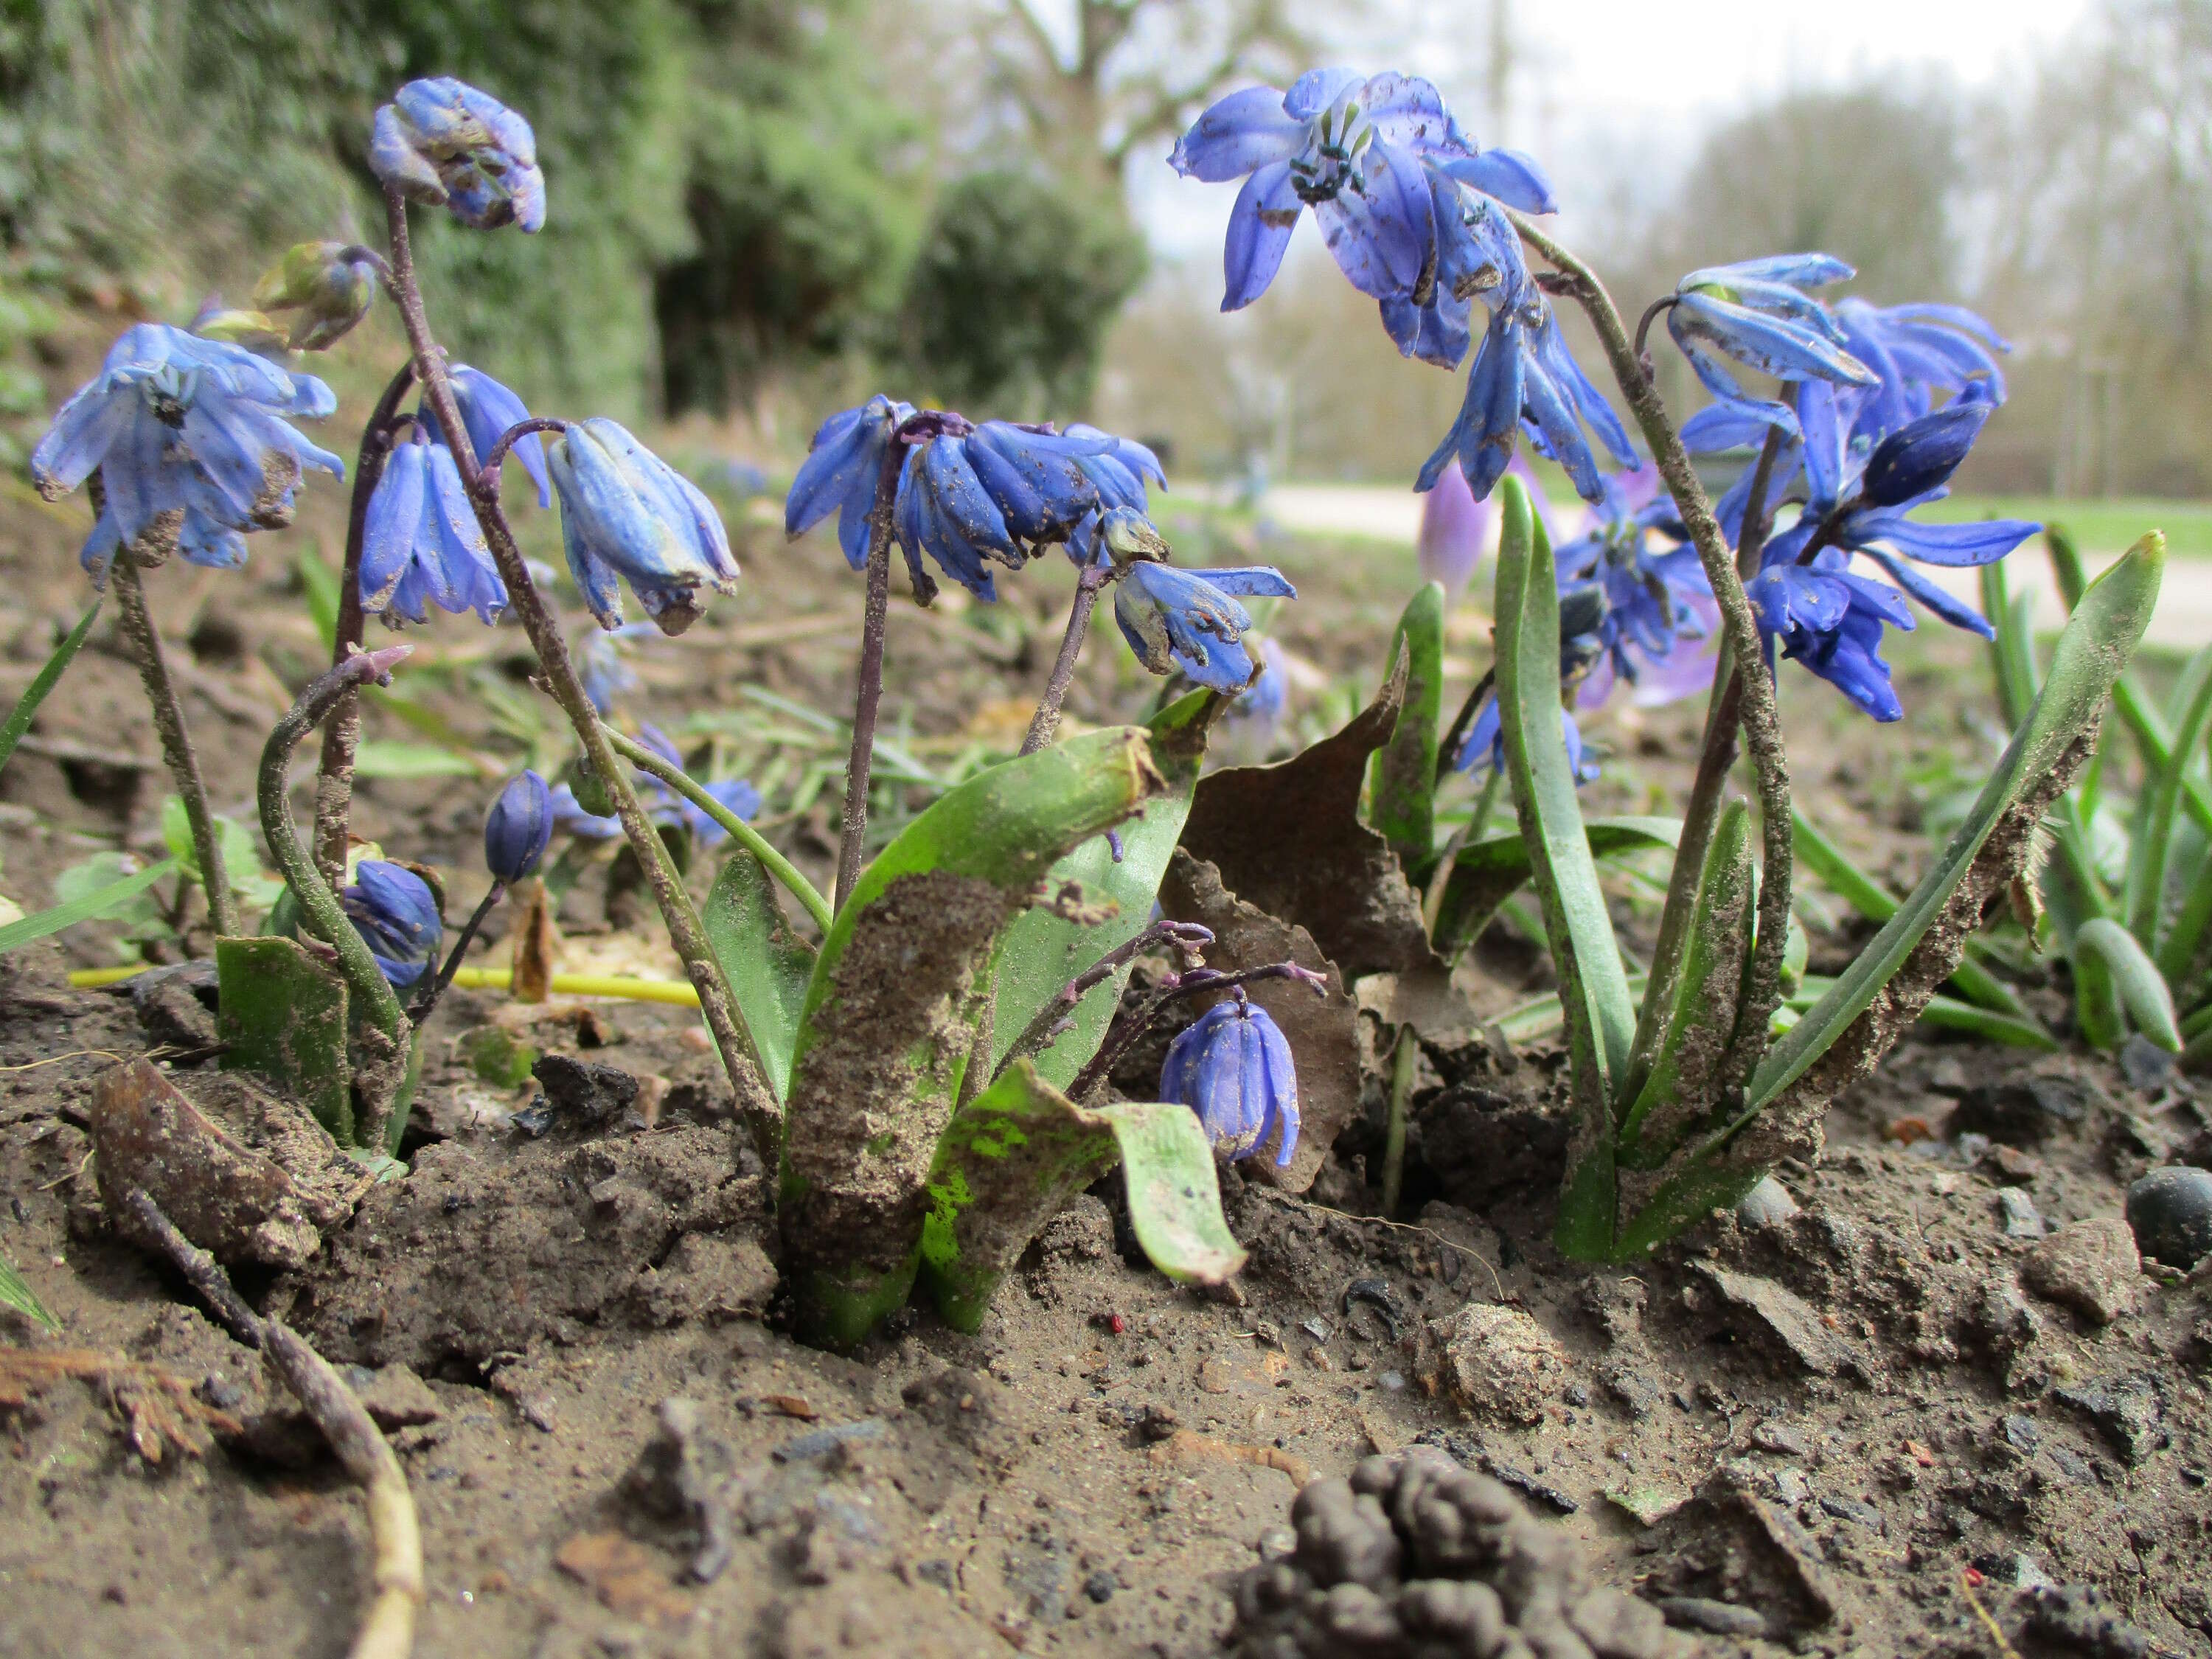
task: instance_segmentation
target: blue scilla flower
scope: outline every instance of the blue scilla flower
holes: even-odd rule
[[[1451,170],[1432,166],[1429,172],[1436,241],[1433,266],[1410,291],[1379,301],[1382,320],[1402,354],[1448,369],[1458,367],[1471,343],[1474,301],[1480,297],[1494,306],[1524,306],[1534,292],[1516,229],[1494,199],[1464,188],[1455,173],[1469,164],[1459,163]],[[1534,210],[1551,211],[1550,191],[1531,164],[1516,157],[1545,205]],[[1486,151],[1478,164],[1490,164],[1510,153]]]
[[[1079,564],[1104,563],[1113,556],[1101,535],[1106,516],[1117,510],[1150,514],[1148,484],[1166,489],[1165,473],[1155,453],[1148,447],[1080,422],[1068,428],[1069,439],[1098,447],[1073,458],[1095,488],[1095,501],[1071,532],[1066,544],[1068,555]]]
[[[517,394],[484,373],[465,364],[455,364],[449,372],[449,381],[474,458],[481,462],[507,430],[532,418],[530,410]],[[536,487],[540,507],[550,507],[553,500],[543,441],[536,432],[519,437],[508,452]],[[434,440],[442,444],[446,440],[434,411],[425,399],[416,417],[427,425]]]
[[[1876,374],[1847,350],[1844,331],[1830,309],[1805,292],[1853,276],[1852,267],[1826,254],[1806,253],[1769,257],[1695,270],[1680,279],[1668,310],[1668,331],[1708,391],[1720,402],[1792,430],[1795,421],[1788,404],[1750,397],[1715,352],[1788,382],[1821,380],[1862,386],[1876,384]]]
[[[882,468],[900,426],[915,413],[911,406],[878,393],[864,405],[832,415],[814,434],[807,457],[795,477],[786,506],[786,534],[795,538],[836,512],[841,546],[851,567],[858,571],[866,566],[870,536],[868,523]]]
[[[1606,477],[1604,493],[1582,536],[1557,548],[1557,577],[1562,590],[1592,584],[1604,596],[1605,611],[1595,630],[1605,657],[1591,678],[1602,680],[1595,697],[1584,697],[1584,707],[1601,700],[1616,677],[1637,684],[1644,666],[1668,661],[1682,640],[1702,640],[1709,630],[1701,601],[1711,601],[1711,586],[1680,522],[1671,499],[1658,492],[1656,470],[1649,467]],[[1674,545],[1661,548],[1651,544],[1654,532],[1672,538]]]
[[[1231,695],[1243,690],[1254,678],[1255,662],[1243,638],[1255,624],[1235,595],[1296,598],[1296,589],[1278,570],[1267,567],[1188,570],[1164,562],[1165,545],[1139,514],[1120,507],[1106,516],[1102,538],[1121,568],[1114,601],[1116,622],[1139,661],[1150,672],[1162,676],[1178,670],[1194,682]]]
[[[486,866],[496,881],[507,885],[520,881],[537,869],[550,842],[553,823],[550,792],[544,776],[527,769],[502,789],[488,815],[483,836]]]
[[[1994,404],[2004,402],[2008,387],[1997,357],[2011,346],[1980,315],[1958,306],[1922,303],[1882,307],[1848,296],[1836,303],[1835,314],[1849,350],[1878,375],[1879,389],[1860,406],[1855,425],[1856,435],[1876,439],[1934,409],[1944,397],[1973,389],[1979,398]]]
[[[509,599],[449,448],[429,440],[425,427],[417,424],[410,440],[395,446],[372,493],[364,522],[359,579],[361,605],[365,614],[382,617],[388,624],[427,622],[429,605],[456,614],[473,610],[487,625],[498,620]]]
[[[1503,305],[1494,313],[1469,371],[1468,388],[1460,415],[1419,474],[1416,489],[1431,489],[1446,465],[1456,460],[1476,500],[1486,499],[1510,464],[1524,425],[1539,453],[1561,465],[1585,501],[1601,501],[1604,489],[1595,453],[1582,428],[1588,424],[1622,468],[1636,465],[1636,455],[1618,416],[1573,359],[1548,302],[1532,287],[1518,304]]]
[[[118,549],[128,545],[151,562],[174,549],[195,563],[227,568],[244,562],[244,532],[288,524],[303,466],[344,476],[342,460],[306,440],[285,418],[320,418],[337,406],[328,386],[311,375],[295,375],[239,346],[157,323],[127,329],[109,349],[100,374],[65,403],[32,454],[33,480],[46,500],[58,500],[98,472],[100,510],[80,559],[100,586]]]
[[[380,970],[393,987],[402,989],[416,982],[434,963],[441,935],[441,923],[436,897],[421,877],[399,864],[364,859],[356,868],[355,883],[341,890],[339,896],[343,911],[368,948]]]
[[[1495,697],[1487,699],[1471,726],[1454,762],[1455,770],[1479,775],[1486,770],[1504,771],[1506,765],[1501,715]],[[1563,733],[1571,774],[1577,784],[1590,782],[1601,775],[1599,767],[1586,759],[1583,737],[1572,713],[1564,707],[1560,709]]]
[[[491,96],[451,76],[410,81],[375,112],[368,155],[369,167],[381,182],[416,201],[447,207],[465,225],[492,229],[512,223],[528,234],[541,229],[545,216],[545,188],[529,122]]]
[[[1435,238],[1426,160],[1475,161],[1478,153],[1451,118],[1433,84],[1390,71],[1367,78],[1344,68],[1304,74],[1285,94],[1267,86],[1247,88],[1222,99],[1205,112],[1177,143],[1169,160],[1179,173],[1212,184],[1246,177],[1231,215],[1224,252],[1224,311],[1237,310],[1257,299],[1273,280],[1303,210],[1310,206],[1336,263],[1357,289],[1379,300],[1411,293],[1431,268]]]
[[[622,623],[619,580],[627,580],[664,635],[680,635],[704,611],[701,587],[732,592],[739,572],[718,512],[706,495],[644,447],[625,428],[610,419],[597,417],[568,425],[550,447],[549,470],[561,501],[563,539],[571,573],[601,627],[613,629]]]
[[[685,828],[698,846],[709,849],[726,839],[728,831],[702,810],[648,774],[637,781],[641,799],[650,817],[657,823]],[[552,785],[549,796],[553,826],[563,832],[589,841],[615,841],[624,835],[618,817],[594,815],[585,811],[568,783]],[[750,821],[763,804],[762,795],[748,781],[726,780],[703,784],[706,792],[737,817]],[[647,724],[639,729],[638,742],[675,766],[682,767],[682,757],[672,742],[658,727]]]
[[[1238,1161],[1259,1151],[1279,1124],[1280,1134],[1274,1161],[1277,1167],[1287,1166],[1294,1154],[1300,1123],[1296,1073],[1287,1039],[1265,1010],[1249,1001],[1241,986],[1232,988],[1230,998],[1206,1010],[1170,1042],[1163,1069],[1160,1089],[1164,1102],[1186,1105],[1194,1111],[1218,1156]]]

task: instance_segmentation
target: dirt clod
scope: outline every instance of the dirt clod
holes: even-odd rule
[[[2118,1217],[2103,1217],[2072,1224],[2032,1248],[2022,1267],[2021,1279],[2026,1287],[2048,1300],[2067,1307],[2096,1324],[2107,1324],[2136,1305],[2141,1289],[2139,1259],[2134,1235]]]
[[[1443,1381],[1457,1401],[1474,1416],[1526,1425],[1542,1421],[1547,1404],[1557,1395],[1570,1366],[1565,1348],[1522,1310],[1496,1304],[1470,1304],[1449,1319],[1431,1322],[1430,1330],[1442,1351]]]

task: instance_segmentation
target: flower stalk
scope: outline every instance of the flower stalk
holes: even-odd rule
[[[216,937],[237,937],[242,926],[222,853],[220,836],[194,748],[167,663],[158,629],[147,605],[140,568],[135,555],[126,549],[115,559],[111,579],[118,594],[119,629],[130,644],[153,711],[155,727],[171,776],[185,807],[208,904],[210,924]]]
[[[1079,574],[1066,627],[1050,677],[1019,751],[1025,756],[1050,744],[1057,734],[1062,708],[1100,594],[1115,573],[1110,566],[1085,565]]]
[[[671,940],[696,990],[740,1110],[764,1142],[780,1134],[781,1113],[760,1073],[748,1032],[738,1015],[728,985],[706,940],[702,922],[574,670],[557,621],[538,595],[496,494],[497,479],[480,470],[453,390],[443,353],[431,334],[411,256],[405,197],[388,185],[386,193],[391,254],[389,290],[401,313],[429,407],[441,425],[508,596],[537,654],[547,688],[572,725],[586,758],[601,778],[668,927]]]
[[[854,714],[842,809],[837,869],[831,895],[832,909],[842,903],[857,882],[863,860],[873,746],[882,685],[893,514],[907,446],[896,433],[885,450],[869,516],[869,540],[861,648],[856,675]]]
[[[1756,941],[1739,1021],[1723,1073],[1723,1086],[1739,1085],[1765,1047],[1768,1020],[1780,1000],[1781,967],[1790,914],[1793,852],[1790,787],[1772,675],[1760,671],[1765,659],[1755,617],[1720,526],[1651,375],[1639,360],[1625,323],[1605,288],[1588,265],[1553,240],[1521,211],[1510,215],[1523,241],[1558,272],[1548,285],[1576,300],[1593,324],[1613,372],[1687,527],[1723,617],[1726,643],[1739,669],[1741,727],[1754,768],[1761,818],[1765,872],[1759,892]]]
[[[362,435],[354,476],[333,642],[332,667],[342,665],[363,642],[365,616],[360,595],[360,576],[368,504],[383,474],[398,424],[398,405],[415,383],[416,370],[411,357],[393,376],[372,410]],[[324,878],[333,888],[343,884],[349,844],[349,812],[360,729],[358,687],[349,687],[331,710],[324,730],[316,785],[314,854]]]

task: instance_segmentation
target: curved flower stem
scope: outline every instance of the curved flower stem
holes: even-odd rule
[[[1723,617],[1726,640],[1741,672],[1741,723],[1755,771],[1761,813],[1764,869],[1759,902],[1757,939],[1737,1029],[1723,1073],[1723,1088],[1739,1086],[1765,1047],[1770,1016],[1780,1000],[1780,972],[1790,905],[1793,849],[1790,786],[1775,694],[1755,619],[1719,525],[1652,378],[1639,362],[1623,320],[1605,289],[1589,267],[1517,210],[1510,214],[1523,240],[1560,273],[1560,289],[1577,300],[1595,328],[1614,374],[1691,535]]]
[[[533,434],[565,432],[569,423],[566,420],[552,417],[532,417],[515,424],[501,433],[487,454],[479,463],[480,471],[496,484],[501,466],[509,452],[521,438]]]
[[[280,1320],[255,1314],[212,1256],[189,1241],[143,1188],[132,1187],[121,1200],[143,1238],[157,1246],[238,1339],[264,1352],[350,1476],[362,1486],[368,1511],[373,1596],[350,1650],[352,1659],[407,1659],[426,1591],[419,1525],[403,1469],[356,1395],[315,1349]]]
[[[290,887],[313,933],[333,949],[354,999],[376,1029],[399,1043],[404,1042],[405,1018],[396,994],[361,937],[344,915],[337,892],[301,845],[287,800],[287,771],[294,750],[303,737],[348,692],[371,680],[388,684],[392,668],[413,649],[401,644],[373,653],[357,653],[312,683],[271,731],[258,763],[258,796],[261,822],[271,857]]]
[[[409,1019],[418,1025],[424,1022],[449,987],[465,959],[468,949],[489,914],[507,896],[505,884],[495,881],[465,922],[442,968],[407,1010]]]
[[[373,410],[363,431],[354,477],[335,629],[332,666],[341,665],[362,642],[365,623],[359,588],[368,507],[390,456],[398,404],[416,381],[415,364],[411,357],[393,376]],[[350,805],[360,723],[358,689],[349,687],[332,710],[324,729],[316,787],[314,853],[325,880],[334,887],[343,883],[349,849]]]
[[[118,601],[118,624],[137,659],[166,761],[185,810],[213,929],[217,937],[237,937],[242,927],[222,853],[220,837],[180,702],[169,675],[157,627],[147,606],[141,570],[127,548],[114,559],[111,577]]]
[[[1124,945],[1106,954],[1070,981],[1042,1008],[1006,1052],[993,1076],[994,1082],[1018,1059],[1034,1056],[1049,1045],[1063,1020],[1068,1019],[1085,994],[1134,958],[1166,945],[1179,953],[1187,970],[1199,965],[1202,951],[1214,943],[1213,932],[1200,925],[1164,920],[1152,923]]]
[[[1080,572],[1066,629],[1044,692],[1018,753],[1029,755],[1053,742],[1057,732],[1064,702],[1101,592],[1115,573],[1111,568],[1087,564]]]
[[[838,862],[831,896],[833,908],[854,890],[863,860],[874,736],[881,692],[889,591],[889,566],[893,510],[907,447],[896,434],[887,447],[869,517],[870,537],[861,650],[856,673],[854,716],[842,815]]]
[[[1726,780],[1737,758],[1743,684],[1734,651],[1724,647],[1719,653],[1698,765],[1684,811],[1683,823],[1658,930],[1628,1070],[1620,1096],[1632,1101],[1643,1086],[1666,1022],[1671,1014],[1706,854],[1724,802]],[[1769,518],[1768,501],[1773,469],[1784,440],[1778,428],[1770,428],[1753,474],[1735,563],[1740,574],[1754,574]]]
[[[726,981],[707,943],[700,918],[576,674],[558,623],[537,592],[496,494],[497,481],[479,469],[453,394],[443,354],[432,337],[413,267],[404,198],[386,191],[392,260],[389,289],[402,315],[429,404],[443,431],[509,597],[538,656],[547,688],[572,724],[585,757],[605,784],[696,991],[742,1115],[750,1122],[765,1158],[775,1161],[782,1111],[763,1081],[749,1034],[738,1017]]]
[[[680,768],[621,732],[609,727],[606,737],[614,750],[635,766],[673,788],[735,838],[787,889],[826,934],[834,916],[830,906],[811,883],[750,823],[743,820]]]
[[[1632,344],[1635,356],[1640,367],[1649,374],[1651,364],[1646,343],[1650,329],[1658,317],[1673,308],[1678,301],[1678,295],[1669,294],[1655,300],[1646,309],[1639,319],[1634,335]]]

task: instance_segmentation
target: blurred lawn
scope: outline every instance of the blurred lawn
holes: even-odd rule
[[[2123,551],[2149,528],[2164,530],[2171,556],[2212,560],[2212,503],[2147,498],[2063,499],[2054,497],[1961,495],[1918,510],[1917,515],[1936,521],[1971,521],[1990,517],[2021,518],[2062,526],[2072,533],[2085,554],[2114,556]]]

